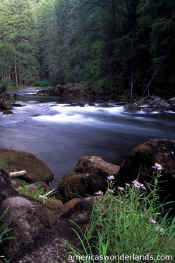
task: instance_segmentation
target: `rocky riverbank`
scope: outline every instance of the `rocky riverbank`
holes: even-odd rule
[[[7,112],[5,113],[10,113],[11,110],[13,106],[14,101],[12,97],[4,91],[0,89],[0,111]]]
[[[124,105],[126,112],[135,112],[140,111],[148,113],[157,111],[158,112],[171,111],[175,111],[175,97],[167,99],[163,99],[157,96],[149,96],[137,99],[132,99],[132,102],[127,102],[131,99],[127,98],[123,98],[115,96],[111,97],[104,93],[103,89],[101,88],[93,90],[89,88],[85,85],[77,83],[69,83],[62,85],[58,84],[56,87],[44,90],[38,91],[37,96],[55,96],[59,99],[66,100],[78,105],[83,106],[87,103],[100,102],[107,102],[111,101],[120,104]]]
[[[70,243],[78,249],[80,245],[72,231],[72,222],[76,223],[83,231],[89,223],[91,211],[94,203],[98,202],[98,196],[99,192],[105,192],[108,188],[109,178],[113,177],[115,196],[119,191],[119,189],[127,184],[131,184],[136,179],[145,186],[155,181],[155,168],[161,172],[162,176],[159,177],[158,188],[159,198],[162,203],[169,202],[166,210],[172,210],[173,216],[175,211],[173,202],[175,201],[174,187],[175,183],[175,141],[163,139],[153,139],[135,147],[125,160],[119,166],[106,162],[98,156],[86,156],[82,157],[73,169],[58,182],[58,187],[50,192],[46,185],[52,178],[52,174],[45,164],[29,153],[20,152],[9,149],[0,149],[1,166],[0,175],[0,208],[1,214],[7,210],[7,214],[0,220],[13,230],[9,234],[13,236],[13,239],[7,240],[1,248],[1,253],[5,253],[11,262],[39,262],[44,263],[48,262],[52,263],[58,260],[62,263],[67,262],[68,255],[72,255],[70,249],[66,246],[66,242]],[[33,193],[45,184],[45,188],[48,193],[36,200],[32,197],[21,194],[21,187],[26,183]],[[11,173],[17,170],[25,170],[27,174],[22,179],[11,178]]]
[[[175,111],[175,97],[170,98],[166,100],[161,98],[157,96],[148,96],[150,97],[146,97],[136,100],[135,102],[129,103],[125,105],[125,110],[129,112],[134,112],[139,111],[147,113],[156,112],[160,112],[171,111]]]

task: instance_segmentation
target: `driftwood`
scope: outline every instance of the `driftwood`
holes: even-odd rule
[[[52,189],[52,190],[43,195],[39,196],[42,198],[46,199],[50,197],[55,193],[57,189]]]
[[[22,171],[10,172],[9,175],[11,177],[19,177],[25,175],[27,173],[26,170],[20,170]]]

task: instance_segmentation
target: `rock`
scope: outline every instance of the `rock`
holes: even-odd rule
[[[121,165],[120,170],[117,176],[116,186],[124,186],[125,183],[130,183],[137,178],[139,182],[145,184],[154,182],[155,170],[153,167],[157,163],[161,165],[162,169],[161,174],[163,175],[159,179],[159,193],[161,202],[168,201],[175,201],[175,193],[174,189],[175,185],[175,141],[171,140],[163,139],[153,139],[146,142],[134,148],[129,156]]]
[[[47,227],[51,227],[56,221],[55,215],[38,201],[18,194],[13,188],[10,179],[9,175],[4,171],[0,169],[0,214],[3,214],[5,210],[5,215],[1,219],[1,223],[3,224],[11,230],[9,235],[13,238],[6,240],[3,244],[3,249],[6,255],[10,258],[18,252],[22,246],[25,246],[31,244],[40,232]]]
[[[87,224],[90,222],[90,218],[92,214],[92,210],[95,212],[97,208],[102,201],[102,210],[103,214],[104,212],[111,204],[111,202],[114,202],[113,199],[108,199],[104,201],[102,196],[90,196],[92,197],[80,198],[75,198],[69,201],[64,204],[63,213],[61,216],[62,219],[67,219],[70,223],[74,222],[73,223],[74,228],[77,224],[78,227],[81,226],[81,230],[82,230],[89,225]],[[117,198],[115,201],[116,205],[117,205]],[[94,210],[92,209],[95,208]],[[82,227],[83,225],[83,229]]]
[[[168,102],[171,104],[175,104],[175,97],[173,97],[169,99]]]
[[[87,99],[88,94],[87,87],[79,83],[67,83],[67,84],[60,86],[60,85],[56,87],[57,89],[57,94],[59,91],[59,93],[62,97],[74,99],[76,101],[80,101],[78,100],[82,101],[83,98]]]
[[[139,110],[139,108],[136,103],[130,103],[128,104],[127,104],[124,106],[126,111],[129,112],[135,112]]]
[[[64,207],[64,212],[61,217],[63,220],[63,218],[68,220],[69,222],[73,223],[73,226],[80,226],[87,225],[89,222],[92,209],[94,201],[95,200],[94,197],[90,197],[88,198],[79,199],[77,198],[73,199],[66,203]],[[81,230],[83,230],[82,228]]]
[[[34,200],[31,200],[22,196],[12,196],[4,200],[0,205],[0,209],[1,213],[7,210],[4,220],[4,224],[12,230],[10,234],[13,238],[9,240],[5,245],[4,249],[6,254],[10,257],[14,255],[19,251],[21,247],[31,244],[40,232],[46,227],[50,227],[56,222],[56,218],[54,214],[40,203]]]
[[[142,110],[141,111],[149,112],[156,111],[161,112],[167,110],[169,110],[171,106],[170,105],[169,101],[167,101],[159,97],[155,96],[149,96],[138,100],[133,103],[128,103],[130,104],[125,105],[125,109],[130,112]]]
[[[61,178],[61,179],[58,186],[58,192],[63,196],[64,200],[69,200],[75,197],[77,197],[91,195],[100,190],[105,191],[108,185],[107,181],[107,177],[111,175],[112,175],[116,176],[119,170],[119,166],[106,162],[104,160],[97,156],[83,156],[79,161],[71,172]]]
[[[0,169],[0,202],[1,202],[10,196],[14,196],[18,195],[18,193],[13,187],[9,176],[4,170]]]
[[[171,110],[175,111],[175,97],[173,97],[168,100],[168,101],[171,107]]]
[[[90,85],[85,82],[66,82],[68,83],[63,82],[59,82],[55,87],[50,88],[46,90],[41,90],[35,95],[44,96],[56,96],[60,98],[66,99],[66,101],[73,102],[80,104],[85,104],[90,101],[97,102],[97,101],[101,102],[108,101],[111,99],[116,99],[116,92],[112,93],[108,91],[104,88],[104,85],[98,85],[94,83],[94,86]]]
[[[18,188],[20,187],[24,187],[22,186],[26,185],[26,182],[23,180],[19,178],[14,178],[16,179],[12,179],[11,181],[13,188],[15,188],[18,192]]]
[[[41,197],[40,196],[40,200],[45,203],[43,204],[57,214],[61,214],[63,211],[63,207],[64,207],[62,202],[61,200],[53,199],[45,199]]]
[[[83,199],[80,198],[74,198],[70,200],[65,203],[63,207],[63,213],[66,213],[71,209],[78,203]]]
[[[10,95],[5,93],[6,92],[0,92],[0,109],[3,110],[10,110],[12,107],[12,103],[13,103],[12,99]]]
[[[56,87],[48,89],[49,90],[40,90],[37,94],[37,95],[44,96],[56,96],[60,98],[66,98],[66,100],[78,103],[80,106],[84,106],[89,97],[88,91],[88,87],[80,83],[67,83],[63,85],[59,84]]]
[[[53,175],[51,171],[44,162],[40,160],[31,153],[26,152],[18,151],[11,149],[0,148],[0,160],[3,160],[8,168],[7,169],[8,172],[18,171],[22,170],[26,170],[27,174],[19,178],[25,181],[25,182],[30,183],[41,181],[47,183],[47,184],[52,181],[53,177]]]

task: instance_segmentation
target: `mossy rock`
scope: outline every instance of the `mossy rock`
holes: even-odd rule
[[[0,149],[0,160],[4,163],[6,167],[5,168],[7,172],[26,170],[27,172],[28,173],[24,176],[19,177],[28,183],[32,183],[40,181],[47,183],[47,184],[52,181],[54,176],[52,172],[43,161],[42,161],[36,157],[31,153],[20,151],[15,150],[8,148],[9,149],[1,148]]]
[[[120,167],[111,163],[106,162],[101,158],[97,156],[83,156],[79,161],[71,172],[61,178],[57,189],[58,191],[62,196],[65,202],[66,201],[73,199],[71,198],[82,197],[86,197],[90,195],[92,195],[96,192],[100,190],[104,192],[107,189],[108,185],[108,180],[107,178],[112,175],[116,176],[120,168]]]
[[[175,184],[175,140],[161,139],[153,139],[151,140],[139,145],[133,149],[127,159],[123,161],[120,167],[120,170],[117,176],[116,187],[123,186],[127,183],[131,183],[133,180],[138,179],[138,181],[146,185],[154,183],[157,173],[154,167],[156,163],[160,164],[160,168],[162,166],[161,175],[159,178],[158,191],[161,202],[175,201],[175,194],[174,190]],[[174,207],[174,204],[171,204],[170,207]]]

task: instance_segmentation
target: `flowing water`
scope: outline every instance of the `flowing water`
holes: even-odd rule
[[[113,104],[109,104],[105,106],[101,104],[96,104],[93,106],[86,105],[85,107],[73,106],[67,103],[56,102],[54,98],[41,98],[38,100],[34,94],[37,90],[29,89],[19,91],[19,94],[24,96],[22,101],[18,101],[23,107],[13,107],[13,114],[6,115],[0,112],[0,147],[11,147],[15,149],[31,152],[46,163],[56,176],[52,185],[56,185],[59,179],[67,172],[72,169],[76,162],[84,155],[99,155],[107,161],[118,163],[129,154],[130,150],[136,145],[152,138],[162,138],[175,139],[175,113],[169,112],[161,114],[156,112],[148,114],[142,112],[132,113],[125,113],[123,106]]]

